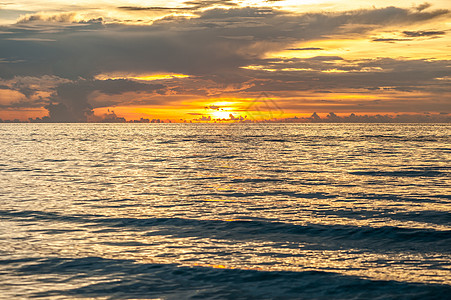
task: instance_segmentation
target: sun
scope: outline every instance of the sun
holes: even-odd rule
[[[230,119],[230,116],[231,112],[229,111],[219,110],[215,110],[217,111],[212,112],[212,116],[215,118],[220,119]]]

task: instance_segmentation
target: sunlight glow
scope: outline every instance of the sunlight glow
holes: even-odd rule
[[[211,113],[215,118],[224,119],[230,119],[230,116],[231,112],[229,111],[219,110],[217,110]]]
[[[150,74],[146,75],[142,74],[141,75],[131,74],[127,75],[123,74],[116,74],[112,73],[114,74],[100,74],[95,77],[98,80],[118,80],[123,79],[132,80],[145,81],[164,80],[169,79],[184,78],[188,78],[191,76],[183,74],[165,73]]]
[[[179,74],[155,74],[151,75],[145,76],[132,77],[128,77],[132,79],[147,81],[158,80],[170,79],[179,78],[186,78],[190,77],[189,75]]]
[[[349,38],[313,41],[294,45],[284,50],[278,52],[268,53],[264,58],[269,59],[277,58],[288,59],[296,58],[303,59],[312,58],[318,56],[338,56],[348,60],[363,59],[370,57],[381,57],[418,59],[428,57],[434,57],[434,59],[450,59],[451,57],[447,44],[451,41],[451,36],[446,35],[439,39],[432,39],[428,38],[395,42],[374,41],[379,38],[401,38],[397,36],[389,36],[383,33],[375,32],[364,38]],[[246,69],[255,70],[260,70],[265,68],[261,66],[247,66]],[[410,26],[405,28],[393,29],[393,31],[406,31],[411,30]],[[308,50],[302,51],[289,49],[303,49],[316,48],[321,50]],[[428,29],[419,27],[413,30]]]

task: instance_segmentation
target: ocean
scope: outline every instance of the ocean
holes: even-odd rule
[[[451,124],[231,124],[0,124],[0,298],[5,299],[316,299],[451,299]]]

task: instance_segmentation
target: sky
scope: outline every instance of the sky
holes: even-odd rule
[[[252,118],[263,119],[301,117],[317,112],[320,116],[333,112],[338,115],[354,113],[359,115],[390,114],[451,114],[451,0],[428,1],[315,1],[273,0],[269,1],[207,0],[175,1],[115,0],[47,1],[15,0],[0,2],[0,119],[25,119],[48,116],[55,122],[76,122],[97,121],[113,113],[128,120],[143,118],[181,121]]]

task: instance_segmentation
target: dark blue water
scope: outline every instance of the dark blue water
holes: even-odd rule
[[[449,299],[451,292],[451,125],[388,124],[18,124],[0,124],[0,297],[6,299],[34,298],[53,299],[83,298],[96,299],[178,299],[195,298],[234,299]]]

